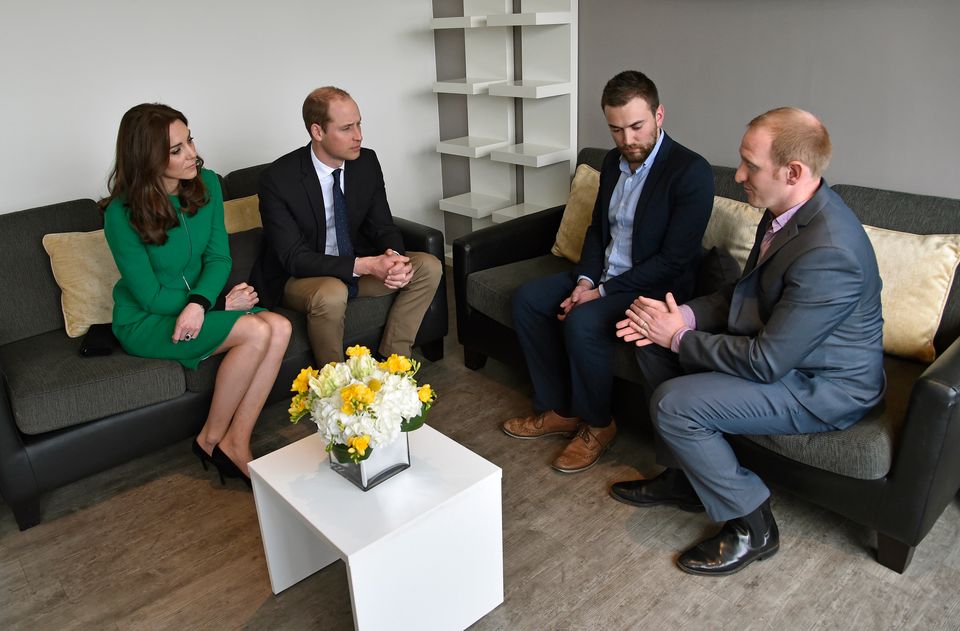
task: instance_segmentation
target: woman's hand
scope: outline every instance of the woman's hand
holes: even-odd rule
[[[225,297],[225,310],[230,311],[244,311],[250,309],[260,301],[254,288],[246,283],[240,283],[232,288]]]
[[[181,341],[189,341],[196,338],[201,330],[205,315],[203,307],[195,303],[188,303],[181,312],[177,319],[172,337],[172,339],[175,344]]]

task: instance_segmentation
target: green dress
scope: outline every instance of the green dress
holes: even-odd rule
[[[200,175],[208,190],[209,201],[192,216],[179,214],[180,203],[176,196],[169,197],[180,218],[180,224],[168,230],[168,239],[164,245],[144,244],[129,222],[128,212],[122,200],[114,198],[105,210],[104,223],[105,236],[120,273],[120,279],[114,287],[113,332],[126,352],[135,356],[175,360],[193,370],[223,343],[237,320],[248,312],[212,310],[206,313],[200,332],[194,340],[173,343],[172,336],[177,318],[188,303],[190,294],[198,294],[214,305],[230,273],[232,263],[224,221],[222,193],[216,174],[203,168]]]

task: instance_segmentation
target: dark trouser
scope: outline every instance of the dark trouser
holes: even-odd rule
[[[570,295],[577,281],[569,273],[561,273],[526,283],[517,290],[512,299],[514,326],[527,362],[534,390],[533,408],[538,412],[553,410],[564,416],[577,416],[593,427],[604,427],[610,424],[613,371],[613,352],[617,344],[625,344],[615,336],[615,323],[625,318],[625,311],[636,296],[621,294],[599,298],[574,308],[563,322],[556,320],[560,303]]]

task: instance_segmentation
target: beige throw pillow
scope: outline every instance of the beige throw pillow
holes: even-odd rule
[[[960,235],[920,235],[864,226],[875,251],[883,284],[882,290],[884,349],[888,353],[927,362],[935,360],[934,337],[939,326],[960,257]]]
[[[253,228],[262,227],[259,211],[259,200],[258,195],[253,195],[247,197],[224,201],[224,221],[227,233],[231,234],[248,230]]]
[[[61,301],[66,333],[73,338],[84,335],[92,324],[111,323],[113,305],[112,290],[120,275],[105,239],[103,229],[91,232],[52,233],[44,235],[42,243],[50,258],[53,275],[62,292]]]
[[[702,241],[703,247],[708,251],[714,247],[725,250],[734,258],[743,270],[755,240],[757,227],[763,215],[763,209],[756,208],[746,203],[723,197],[715,196],[712,213]]]
[[[554,255],[563,257],[575,263],[579,262],[581,256],[584,238],[592,219],[592,215],[598,192],[599,184],[599,171],[585,164],[580,164],[577,169],[571,186],[571,190],[556,237],[555,242],[551,250]]]

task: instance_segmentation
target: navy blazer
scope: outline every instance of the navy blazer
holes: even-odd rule
[[[697,330],[686,333],[680,343],[679,358],[685,372],[716,371],[761,383],[782,382],[805,408],[822,420],[842,429],[856,422],[882,398],[885,386],[882,340],[881,281],[873,248],[858,218],[823,181],[819,189],[776,234],[763,258],[758,261],[760,243],[772,216],[768,213],[758,227],[755,242],[741,279],[717,293],[688,302],[696,317]]]
[[[661,299],[671,290],[680,303],[691,296],[701,252],[701,243],[713,206],[714,182],[711,167],[703,157],[675,142],[665,132],[660,149],[651,167],[638,201],[633,226],[632,267],[624,273],[605,282],[604,290],[607,295],[627,293]],[[574,275],[589,277],[597,286],[604,269],[606,249],[611,240],[609,216],[609,203],[620,176],[620,151],[614,148],[605,157],[601,168],[599,188],[591,224],[586,233],[580,261]]]
[[[263,238],[260,251],[251,273],[251,282],[258,292],[263,306],[270,307],[281,304],[285,282],[291,277],[334,276],[348,283],[353,276],[354,257],[325,255],[326,235],[325,210],[319,179],[310,154],[312,148],[309,144],[279,158],[262,172],[259,183],[259,207],[263,228]],[[357,159],[345,162],[344,170],[346,199],[351,239],[357,257],[382,254],[388,248],[405,254],[402,237],[394,222],[387,202],[382,171],[374,150],[363,148]]]

